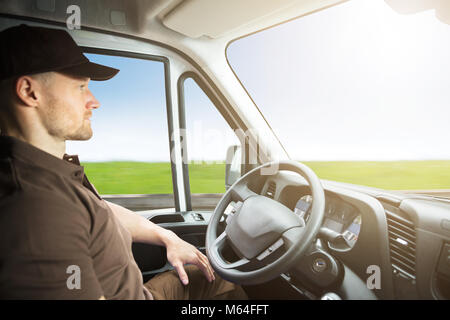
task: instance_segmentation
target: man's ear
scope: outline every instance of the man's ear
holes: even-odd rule
[[[15,85],[15,92],[17,97],[21,103],[25,106],[30,107],[34,107],[38,106],[39,102],[39,98],[40,94],[38,92],[41,88],[41,86],[37,80],[29,76],[21,76],[16,80]]]

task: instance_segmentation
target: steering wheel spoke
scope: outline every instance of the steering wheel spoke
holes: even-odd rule
[[[252,262],[244,257],[243,257],[238,260],[233,262],[229,262],[224,259],[221,252],[225,248],[227,239],[227,236],[225,230],[224,232],[220,234],[211,246],[211,250],[212,249],[210,253],[214,255],[217,260],[218,264],[223,268],[226,269],[233,269],[241,267],[246,265]]]
[[[271,256],[276,250],[280,248],[284,245],[284,241],[283,238],[281,238],[279,239],[265,250],[256,257],[256,258],[258,261],[262,261]]]
[[[251,261],[245,258],[241,258],[240,260],[230,263],[227,263],[223,265],[224,268],[229,269],[235,269],[240,268],[244,266],[249,265]]]
[[[294,246],[304,237],[305,231],[305,226],[300,226],[298,227],[292,228],[288,230],[283,233],[281,239],[283,239],[283,242],[286,249],[287,250]]]

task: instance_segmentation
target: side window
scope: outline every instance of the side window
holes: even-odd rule
[[[114,78],[107,81],[90,81],[89,88],[100,103],[100,107],[93,111],[91,122],[93,137],[87,141],[70,141],[67,145],[68,154],[78,154],[81,162],[90,181],[102,195],[133,194],[173,194],[170,158],[165,89],[164,63],[158,61],[94,54],[85,54],[92,61],[120,69],[120,71]]]
[[[232,129],[225,120],[205,93],[192,78],[187,78],[183,84],[186,128],[187,152],[189,175],[190,190],[192,195],[200,194],[225,193],[225,164],[228,147],[235,145],[240,145],[240,141]],[[198,209],[195,201],[191,201],[193,209]]]

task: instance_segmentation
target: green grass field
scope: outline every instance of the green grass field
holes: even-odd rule
[[[320,178],[393,190],[432,189],[450,189],[450,161],[435,160],[437,161],[397,161],[375,162],[365,161],[303,162],[313,169]],[[141,194],[172,193],[172,186],[171,169],[169,163],[121,162],[93,162],[84,164],[86,174],[101,194]],[[225,164],[189,164],[191,193],[224,193]]]

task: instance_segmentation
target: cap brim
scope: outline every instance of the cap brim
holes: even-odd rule
[[[66,73],[72,75],[89,78],[95,81],[102,81],[110,79],[116,75],[120,70],[91,62],[87,62],[82,64],[59,70],[59,72]]]

